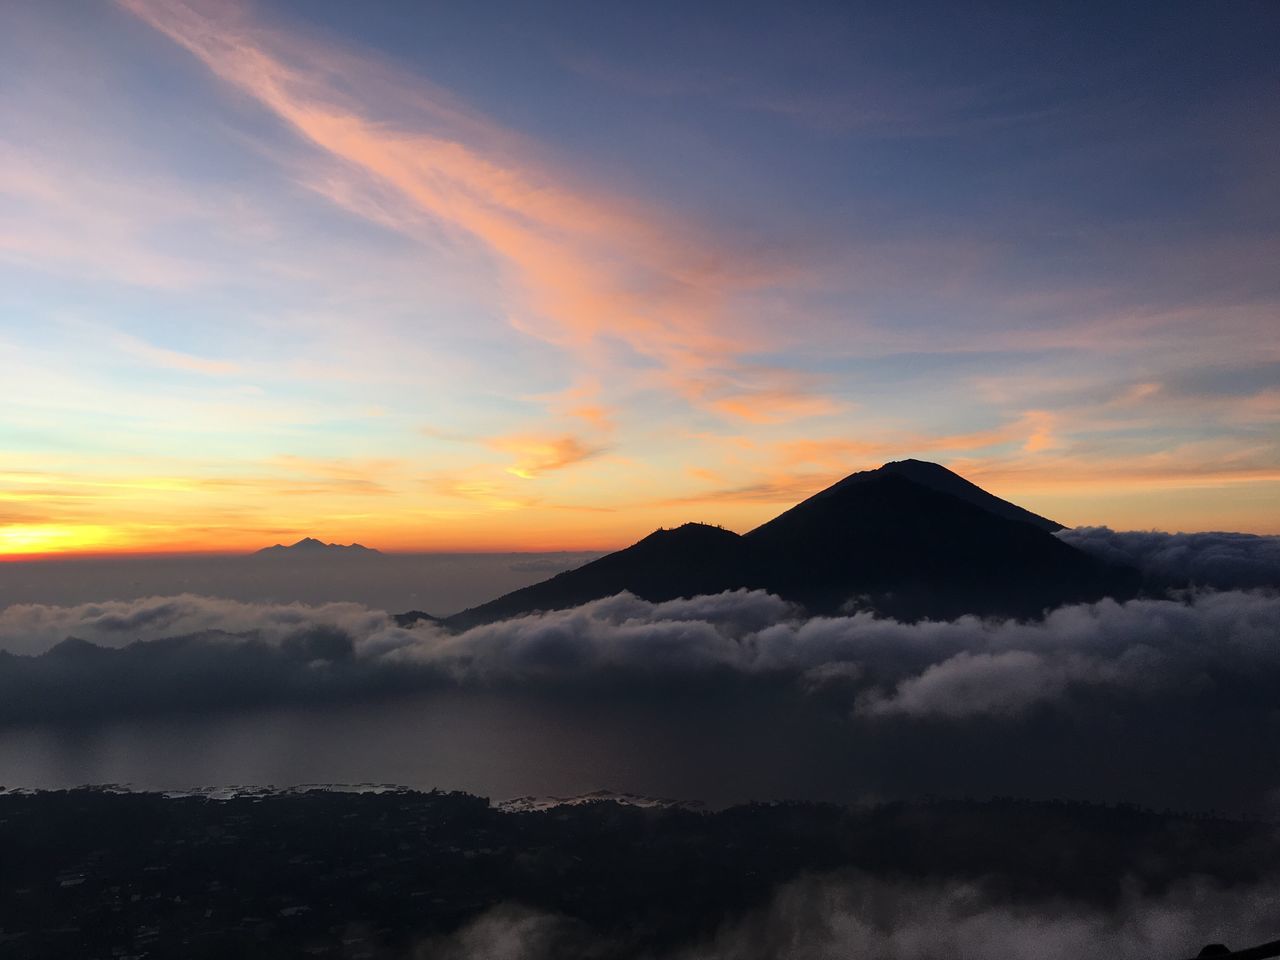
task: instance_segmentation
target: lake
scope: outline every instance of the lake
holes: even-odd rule
[[[221,714],[120,720],[93,725],[0,728],[0,785],[10,788],[54,788],[111,783],[142,790],[183,790],[202,787],[383,783],[422,789],[462,790],[500,800],[524,796],[570,797],[601,789],[653,797],[700,801],[715,807],[748,801],[813,800],[845,803],[930,794],[982,797],[998,795],[1139,803],[1157,808],[1268,811],[1271,775],[1240,752],[1189,743],[1179,764],[1119,734],[1100,752],[1098,735],[1065,725],[1002,738],[998,727],[899,725],[892,731],[854,722],[845,711],[780,690],[755,688],[745,697],[741,691],[696,691],[662,698],[633,693],[553,697],[452,689],[379,702]],[[1195,735],[1190,727],[1169,733],[1185,740]]]

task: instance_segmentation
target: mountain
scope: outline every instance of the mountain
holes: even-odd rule
[[[699,523],[688,523],[673,529],[660,529],[631,546],[446,619],[447,626],[466,627],[535,611],[567,608],[627,590],[651,601],[662,601],[687,596],[716,593],[743,586],[762,587],[767,583],[762,571],[757,569],[750,554],[743,550],[741,536],[729,530]]]
[[[440,618],[420,610],[412,610],[401,613],[392,615],[392,619],[400,628],[410,628],[420,622],[438,622]]]
[[[287,546],[278,544],[258,550],[252,555],[257,556],[277,556],[300,557],[343,555],[353,556],[362,555],[380,555],[380,551],[356,543],[345,545],[323,542],[315,538],[307,537]]]
[[[890,465],[852,476],[808,499],[745,535],[744,540],[769,563],[769,589],[816,612],[834,612],[856,596],[858,604],[899,618],[948,618],[967,613],[1034,617],[1048,606],[1132,592],[1131,577],[1054,537],[1044,525],[1053,523],[988,494],[935,464],[929,472]],[[927,484],[916,479],[925,472]]]
[[[461,628],[541,610],[563,609],[626,590],[654,602],[736,588],[764,588],[819,614],[862,608],[905,619],[948,618],[963,614],[1032,617],[1062,603],[1133,595],[1139,582],[1135,571],[1104,563],[1052,535],[1061,525],[999,498],[937,464],[908,459],[849,476],[744,535],[699,523],[659,530],[628,548],[448,618],[445,625]]]
[[[1050,533],[1065,529],[1064,525],[1036,514],[1019,506],[995,496],[960,476],[936,463],[911,459],[887,463],[878,469],[852,475],[841,483],[887,474],[896,475],[941,493],[946,493],[985,509],[990,512],[1008,519],[1024,521]],[[838,484],[827,491],[834,491],[843,484]]]

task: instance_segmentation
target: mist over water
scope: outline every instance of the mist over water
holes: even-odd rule
[[[180,790],[203,786],[390,783],[423,789],[458,789],[499,800],[521,796],[570,797],[602,789],[653,797],[701,801],[716,807],[751,801],[799,800],[856,803],[930,795],[986,797],[1004,795],[1106,802],[1129,801],[1149,807],[1259,814],[1275,812],[1274,748],[1255,739],[1220,745],[1221,727],[1199,730],[1196,720],[1162,730],[1129,730],[1112,723],[1077,724],[1046,716],[1027,723],[859,725],[837,709],[778,690],[754,690],[749,697],[718,691],[672,698],[640,695],[551,698],[472,690],[444,690],[381,702],[124,720],[101,724],[28,725],[0,730],[0,785],[59,789],[88,783],[117,783],[137,789]]]
[[[101,725],[43,725],[0,731],[0,765],[9,786],[67,787],[85,783],[121,783],[137,789],[187,789],[195,786],[240,784],[288,786],[312,783],[391,783],[425,789],[459,789],[500,800],[520,796],[575,796],[602,788],[657,797],[696,798],[718,806],[748,799],[833,798],[841,791],[827,770],[839,748],[829,718],[788,714],[780,704],[738,703],[723,696],[697,702],[597,697],[560,701],[481,691],[440,690],[432,694],[324,708],[277,708],[230,714],[122,721]]]
[[[187,593],[249,602],[308,603],[352,602],[391,612],[422,610],[437,616],[446,616],[596,558],[595,552],[555,552],[547,553],[445,553],[340,555],[287,554],[283,556],[209,555],[148,556],[5,562],[0,580],[0,610],[12,604],[71,605]]]
[[[205,785],[375,782],[465,790],[499,799],[525,795],[570,796],[598,789],[726,804],[755,800],[861,801],[926,795],[1060,798],[1266,815],[1275,810],[1280,780],[1273,692],[1280,680],[1280,596],[1255,592],[1212,592],[1188,599],[1063,607],[1040,623],[993,621],[903,624],[862,615],[808,620],[774,597],[745,591],[660,605],[622,596],[570,610],[450,634],[430,624],[402,630],[381,613],[350,605],[266,607],[179,597],[108,607],[10,609],[4,627],[20,622],[28,653],[0,656],[7,724],[0,728],[0,781],[8,786],[50,787],[109,782],[145,789],[183,789]],[[53,643],[67,632],[115,646]]]

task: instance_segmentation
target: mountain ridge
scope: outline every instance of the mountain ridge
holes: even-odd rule
[[[744,534],[697,522],[658,530],[621,550],[442,620],[455,630],[533,612],[568,608],[626,590],[654,602],[739,588],[767,589],[820,615],[859,608],[902,619],[948,618],[964,614],[1033,617],[1061,603],[1135,594],[1137,573],[1102,562],[1052,535],[1064,526],[993,495],[938,464],[906,459],[846,477]]]
[[[1044,517],[992,494],[952,471],[935,463],[913,459],[891,461],[876,470],[864,473],[890,473],[900,475],[911,481],[943,493],[958,497],[1006,518],[1024,521],[1052,533],[1065,529],[1065,525]],[[848,480],[861,474],[853,474]]]
[[[306,556],[330,555],[336,553],[343,553],[349,555],[361,555],[380,556],[381,552],[358,543],[346,544],[328,543],[309,536],[289,545],[277,544],[257,550],[251,556],[259,557],[280,556],[284,555],[293,556],[308,555]]]

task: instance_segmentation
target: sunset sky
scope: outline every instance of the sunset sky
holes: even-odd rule
[[[395,550],[607,549],[690,519],[746,530],[847,473],[906,456],[940,461],[994,492],[1069,525],[1280,533],[1280,10],[1275,3],[1017,4],[359,3],[130,0],[41,3],[0,4],[0,554],[246,550],[307,535]]]

